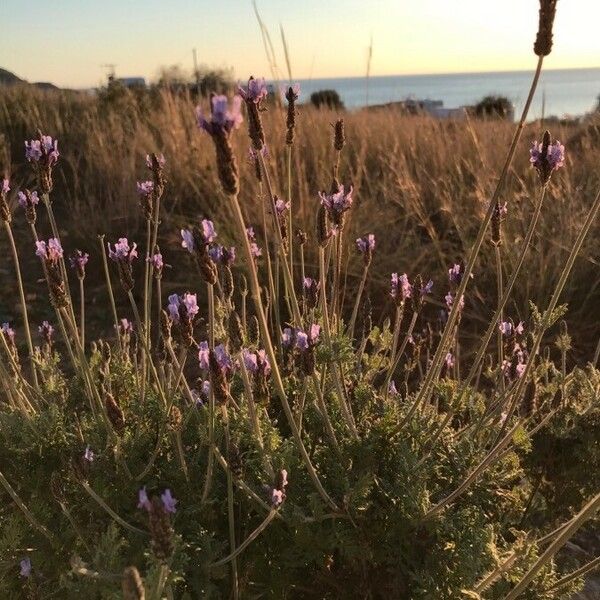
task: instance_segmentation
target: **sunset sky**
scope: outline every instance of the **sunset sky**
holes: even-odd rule
[[[193,47],[197,48],[199,62],[212,66],[233,67],[236,77],[243,78],[249,74],[270,76],[259,29],[250,0],[101,0],[1,0],[0,5],[0,66],[30,81],[49,81],[61,86],[92,87],[104,81],[106,71],[102,64],[115,63],[118,76],[142,76],[153,80],[160,66],[178,64],[191,71]],[[458,72],[531,69],[535,64],[532,49],[537,23],[538,0],[417,0],[298,0],[294,2],[275,0],[258,0],[258,8],[270,31],[281,70],[285,69],[279,26],[283,26],[289,47],[294,78],[309,78],[365,75],[368,41],[373,38],[372,75]],[[558,0],[554,50],[546,63],[547,68],[600,67],[600,44],[597,33],[600,16],[600,0]]]

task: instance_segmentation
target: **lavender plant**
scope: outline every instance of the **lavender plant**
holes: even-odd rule
[[[279,197],[263,122],[266,83],[252,77],[233,100],[217,95],[210,100],[210,116],[198,108],[198,128],[213,141],[222,199],[237,229],[232,240],[206,215],[180,231],[181,244],[168,249],[184,273],[185,287],[163,294],[166,264],[159,247],[161,215],[169,196],[167,161],[158,153],[147,155],[152,180],[136,183],[146,225],[145,261],[138,260],[138,245],[126,237],[85,250],[73,249],[70,262],[79,287],[79,320],[51,199],[53,174],[60,166],[56,140],[44,135],[26,144],[26,158],[32,165],[40,189],[18,191],[54,314],[38,326],[40,345],[34,348],[17,248],[12,245],[24,323],[5,323],[0,330],[0,482],[6,509],[0,515],[0,590],[5,597],[191,598],[253,597],[290,598],[568,598],[595,561],[567,572],[555,558],[566,541],[600,509],[597,478],[589,478],[586,467],[599,461],[594,450],[599,376],[593,365],[566,371],[570,339],[564,327],[556,345],[562,355],[557,365],[541,349],[567,308],[559,304],[561,293],[600,206],[600,192],[590,208],[545,309],[531,305],[526,323],[506,308],[543,211],[543,200],[552,175],[565,165],[565,148],[546,132],[531,148],[530,161],[539,176],[539,196],[517,260],[505,284],[501,248],[503,223],[512,217],[503,190],[516,152],[545,55],[550,52],[555,2],[541,0],[537,71],[502,172],[469,254],[448,265],[448,281],[436,283],[419,273],[391,273],[391,313],[383,326],[374,326],[368,308],[371,266],[379,257],[374,235],[367,232],[352,244],[343,236],[356,202],[350,182],[340,183],[347,139],[342,119],[333,126],[330,180],[311,199],[292,198],[291,173],[299,87],[290,85],[286,93],[287,201]],[[487,331],[471,356],[461,352],[462,329],[468,318],[469,290],[488,229],[496,252],[497,300]],[[86,268],[103,266],[115,333],[90,342],[86,332]],[[258,179],[263,223],[250,224],[244,210],[248,192],[240,186],[238,161],[230,141],[242,124],[242,101],[245,107],[253,170]],[[313,203],[315,233],[295,232],[294,212],[300,203]],[[0,215],[12,243],[9,178],[1,187]],[[47,211],[51,238],[40,240],[35,217],[40,194]],[[351,259],[363,266],[356,291],[345,285],[343,264]],[[568,439],[579,442],[576,458],[563,459]],[[305,245],[315,245],[318,264],[305,263]],[[19,337],[24,337],[29,361],[23,361]]]

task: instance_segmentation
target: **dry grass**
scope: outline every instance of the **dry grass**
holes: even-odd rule
[[[161,246],[169,260],[169,248],[177,245],[179,225],[210,215],[225,237],[229,220],[216,178],[211,140],[197,132],[191,99],[164,94],[138,101],[128,97],[111,106],[78,94],[57,94],[17,88],[0,94],[0,158],[10,173],[14,189],[34,185],[22,151],[23,140],[33,137],[38,127],[60,140],[61,160],[55,174],[54,206],[66,231],[68,246],[95,250],[97,233],[106,232],[108,239],[124,234],[141,240],[142,224],[135,191],[135,180],[147,177],[143,159],[148,151],[162,152],[168,159],[168,178]],[[446,290],[445,271],[451,263],[461,261],[474,237],[508,145],[514,126],[501,122],[448,122],[405,116],[392,110],[375,110],[344,114],[348,142],[341,167],[341,181],[355,187],[355,199],[347,239],[371,232],[377,236],[377,248],[369,286],[375,304],[383,316],[390,271],[431,276],[437,284],[434,300],[441,304]],[[600,184],[594,130],[570,126],[551,131],[553,135],[567,144],[567,166],[554,176],[535,240],[507,313],[516,319],[528,316],[513,311],[550,296],[582,218]],[[302,107],[295,145],[292,190],[295,218],[312,235],[318,190],[329,187],[332,154],[330,123],[339,115]],[[599,335],[600,273],[597,240],[600,227],[596,223],[578,259],[562,300],[570,305],[567,323],[576,336],[575,358],[590,357]],[[503,197],[510,204],[503,249],[506,272],[510,273],[532,210],[535,175],[528,162],[527,143],[541,135],[540,124],[530,124]],[[496,295],[492,252],[489,248],[481,255],[467,309],[471,323],[487,324]],[[260,223],[258,187],[252,166],[247,162],[248,140],[241,130],[234,138],[241,171],[241,197],[249,222]],[[276,179],[275,186],[285,196],[285,115],[274,107],[265,121]],[[348,303],[363,267],[350,251],[347,271]],[[186,270],[174,268],[170,280],[186,286]],[[21,244],[31,243],[27,236],[21,236]],[[474,327],[464,335],[479,335]],[[30,279],[39,276],[38,272],[25,274]],[[308,271],[312,271],[312,257],[308,257]],[[3,313],[13,308],[0,305]]]

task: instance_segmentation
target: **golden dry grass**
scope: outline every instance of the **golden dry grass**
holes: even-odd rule
[[[61,159],[55,173],[54,204],[67,235],[67,245],[94,250],[97,233],[107,233],[107,239],[126,234],[141,241],[142,224],[135,191],[135,180],[148,177],[143,161],[147,151],[163,152],[168,161],[168,183],[161,247],[172,265],[179,264],[178,227],[206,216],[214,220],[223,239],[232,236],[229,215],[217,184],[211,142],[196,130],[192,100],[163,93],[137,101],[127,96],[108,106],[91,97],[73,93],[46,93],[17,87],[0,94],[0,156],[15,189],[34,184],[22,154],[23,141],[35,136],[37,128],[59,139]],[[368,233],[376,233],[377,247],[369,286],[378,314],[384,315],[389,275],[393,270],[432,277],[436,283],[434,301],[441,305],[446,289],[446,268],[465,257],[502,164],[514,126],[498,121],[451,122],[405,116],[392,109],[344,113],[347,138],[340,173],[342,183],[355,186],[355,200],[346,240]],[[553,128],[552,134],[566,144],[567,163],[550,184],[540,225],[507,313],[516,319],[528,316],[522,312],[528,300],[541,303],[552,291],[584,213],[600,185],[597,156],[598,129],[588,125]],[[312,235],[318,190],[329,187],[333,154],[330,125],[339,115],[302,106],[293,154],[292,195],[295,221]],[[597,223],[578,259],[562,300],[570,305],[567,321],[575,335],[575,356],[590,357],[599,335],[600,277]],[[541,135],[539,123],[528,125],[503,197],[509,207],[503,249],[505,270],[509,275],[529,220],[537,181],[528,161],[528,143]],[[486,324],[495,300],[495,279],[492,253],[489,248],[481,255],[467,306],[473,325],[467,335],[478,336],[476,323]],[[264,117],[277,190],[284,197],[287,190],[285,160],[285,114],[274,106]],[[247,158],[248,140],[243,127],[234,137],[241,175],[241,197],[250,223],[260,224],[258,184]],[[348,302],[362,268],[351,247],[347,264]],[[173,267],[175,283],[190,286],[185,269]],[[308,256],[308,271],[313,270]]]

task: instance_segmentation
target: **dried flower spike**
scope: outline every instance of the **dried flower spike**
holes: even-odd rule
[[[555,17],[557,0],[540,0],[539,17],[539,23],[538,30],[534,46],[534,53],[538,56],[545,56],[549,55],[552,49],[553,37],[553,25]]]
[[[124,569],[122,577],[122,584],[123,600],[145,600],[145,591],[142,579],[137,568],[133,566],[131,566]]]

